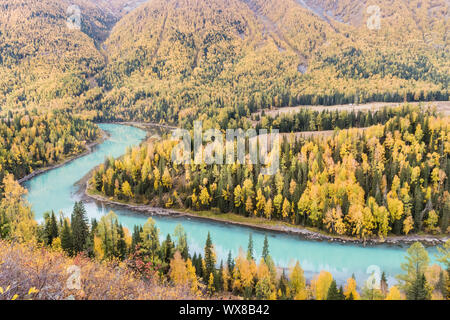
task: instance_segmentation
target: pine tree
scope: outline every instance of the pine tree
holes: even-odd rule
[[[231,250],[230,252],[229,250],[227,262],[228,269],[231,275],[232,273],[233,275],[235,264],[234,259],[233,261]]]
[[[418,273],[416,279],[408,289],[406,293],[406,296],[408,300],[430,300],[431,298],[431,294],[429,289],[428,288],[427,282],[424,274],[422,273],[423,274]]]
[[[73,254],[75,255],[87,249],[86,246],[86,242],[89,235],[89,229],[86,216],[86,211],[82,202],[76,202],[73,211],[71,219],[71,223],[73,247]]]
[[[266,264],[267,262],[267,260],[270,254],[269,251],[269,246],[268,239],[267,235],[265,235],[264,244],[263,246],[262,257],[264,260]]]
[[[127,252],[127,245],[125,241],[125,237],[123,227],[121,224],[119,226],[117,220],[116,219],[116,225],[118,232],[117,250],[117,254],[119,259],[123,260],[126,258]]]
[[[437,290],[441,293],[443,298],[445,299],[447,296],[447,287],[446,280],[445,271],[441,271],[439,275],[439,279],[437,284],[436,286],[436,290]]]
[[[446,286],[446,297],[449,301],[450,299],[450,268],[447,269]]]
[[[54,239],[58,237],[58,227],[55,215],[53,211],[52,211],[51,215],[46,218],[45,221],[44,232],[46,245],[51,245]]]
[[[139,226],[135,225],[134,228],[132,236],[132,239],[131,250],[134,251],[137,245],[141,244],[142,242],[141,234],[142,232],[143,231],[141,226]]]
[[[284,300],[285,299],[287,298],[287,289],[289,285],[289,282],[284,269],[283,268],[283,272],[279,280],[278,286],[278,290],[281,294],[279,298]]]
[[[249,237],[248,246],[247,255],[247,259],[251,261],[252,260],[254,260],[253,251],[253,242],[252,233],[250,233]]]
[[[208,234],[205,247],[205,255],[206,273],[205,277],[209,278],[210,274],[214,274],[215,268],[215,263],[216,263],[214,254],[213,250],[213,246],[211,238],[209,231]]]
[[[198,277],[203,277],[202,259],[202,255],[200,253],[198,256],[194,255],[195,262],[195,264],[193,259],[193,263],[196,270],[196,273]]]
[[[94,238],[97,233],[98,223],[96,219],[94,217],[91,221],[91,226],[90,230],[91,236],[91,240],[94,241]]]
[[[337,287],[336,281],[333,279],[330,286],[328,290],[327,296],[327,300],[341,300],[341,296]]]
[[[73,254],[73,241],[72,236],[71,229],[66,219],[64,219],[63,226],[61,232],[61,246],[64,251],[70,256],[74,255]]]
[[[168,264],[170,264],[170,260],[172,259],[175,252],[175,247],[170,236],[170,234],[168,234],[165,241],[163,243],[161,247],[161,257],[162,261]]]
[[[223,262],[221,261],[219,270],[217,274],[217,277],[215,277],[215,288],[217,292],[219,292],[223,291],[224,286],[223,281],[224,281],[223,276]]]
[[[337,300],[345,300],[345,296],[342,285],[341,285],[339,289],[339,299]]]

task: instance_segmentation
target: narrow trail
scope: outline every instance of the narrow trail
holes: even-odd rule
[[[109,65],[109,57],[108,57],[106,44],[104,42],[97,42],[96,40],[95,45],[95,46],[97,50],[101,55],[102,56],[104,61],[105,67]],[[109,33],[110,35],[111,30],[110,30],[107,37],[105,38],[108,39],[109,37]]]
[[[152,61],[157,57],[161,44],[165,29],[166,29],[166,23],[168,18],[169,10],[166,10],[166,11],[161,28],[160,33],[159,33],[155,47],[155,49],[151,56],[151,58],[150,60]]]
[[[267,33],[270,38],[272,39],[279,49],[287,49],[280,46],[282,43],[298,56],[299,60],[300,60],[300,64],[307,65],[307,61],[306,57],[287,40],[274,22],[267,17],[266,15],[262,14],[260,9],[255,3],[250,0],[242,0],[248,7],[253,13],[256,19],[262,23],[264,27],[264,35]]]

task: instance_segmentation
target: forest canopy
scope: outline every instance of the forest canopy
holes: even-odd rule
[[[448,100],[449,62],[448,40],[446,36],[448,5],[445,1],[411,1],[401,0],[391,3],[362,1],[355,6],[347,1],[241,0],[156,0],[144,4],[126,14],[130,9],[125,1],[95,2],[90,0],[64,1],[14,1],[6,0],[0,6],[0,104],[3,110],[19,108],[70,108],[97,121],[137,120],[175,124],[190,127],[197,117],[210,119],[212,127],[228,118],[239,119],[264,108],[312,104],[327,105],[370,102]],[[381,29],[369,29],[366,23],[370,16],[366,11],[367,6],[377,4],[381,11]],[[69,5],[78,5],[82,17],[80,30],[72,30],[67,27]]]

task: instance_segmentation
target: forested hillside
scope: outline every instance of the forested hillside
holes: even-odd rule
[[[261,108],[311,104],[336,104],[373,101],[387,101],[448,100],[449,63],[448,38],[448,2],[441,0],[375,2],[288,0],[163,0],[142,1],[46,0],[42,1],[6,0],[0,6],[0,103],[3,109],[33,106],[70,107],[98,120],[128,120],[132,119],[190,125],[195,117],[207,118],[210,126],[227,120],[236,121]],[[81,16],[81,31],[67,28],[67,19],[77,12],[68,10],[71,5],[78,5]],[[368,28],[367,21],[374,19],[374,13],[366,11],[371,4],[380,7],[380,28]]]
[[[423,112],[411,111],[406,116],[395,115],[383,125],[372,126],[363,131],[357,129],[341,130],[330,137],[284,138],[281,147],[281,165],[276,175],[269,176],[261,174],[261,164],[203,165],[190,164],[182,166],[174,164],[170,160],[174,142],[168,141],[153,143],[129,151],[123,159],[110,159],[95,172],[91,182],[92,189],[106,196],[121,200],[170,207],[210,210],[217,208],[222,213],[231,212],[249,217],[262,217],[269,220],[278,220],[304,226],[314,227],[334,234],[352,236],[364,239],[376,236],[384,239],[389,234],[406,235],[413,232],[449,233],[450,205],[449,185],[450,167],[449,123],[447,118],[438,118]]]
[[[389,4],[381,2],[381,29],[372,31],[365,25],[370,16],[366,11],[367,4],[352,5],[340,1],[332,6],[336,16],[314,9],[318,6],[331,7],[331,2],[317,2],[314,8],[303,1],[285,0],[250,0],[174,1],[152,1],[126,16],[117,24],[106,44],[111,63],[105,73],[103,86],[110,89],[96,105],[104,110],[100,118],[134,118],[190,125],[193,119],[203,113],[210,123],[248,115],[260,108],[271,106],[287,106],[299,104],[335,104],[374,101],[448,100],[449,61],[446,14],[449,8],[445,1],[423,1],[419,11],[417,4],[407,1],[395,1]]]
[[[39,114],[35,111],[31,112],[26,111],[22,113],[11,114],[6,118],[0,120],[0,180],[9,173],[13,174],[16,179],[20,179],[38,169],[39,168],[46,167],[57,164],[70,157],[85,151],[88,144],[93,142],[100,137],[100,129],[94,124],[77,118],[73,118],[67,113],[57,111]]]
[[[0,105],[4,108],[27,107],[31,105],[43,107],[50,101],[55,102],[62,100],[71,103],[70,98],[79,96],[89,88],[88,78],[93,76],[102,68],[104,61],[101,55],[97,50],[93,39],[98,39],[104,37],[109,25],[115,22],[114,17],[105,13],[86,1],[44,0],[16,0],[12,1],[3,1],[0,5]],[[83,16],[82,30],[70,30],[65,23],[68,17],[67,10],[73,4],[78,4],[87,14]]]
[[[213,236],[207,235],[204,250],[198,250],[192,254],[188,235],[180,224],[164,238],[153,219],[149,218],[143,226],[135,226],[132,233],[120,224],[117,216],[112,212],[88,223],[86,210],[82,202],[75,203],[70,219],[50,213],[45,214],[43,223],[39,224],[34,220],[30,206],[23,197],[26,191],[9,174],[2,182],[4,188],[0,202],[0,300],[42,300],[83,299],[90,300],[187,299],[224,298],[241,299],[320,300],[427,300],[448,299],[450,240],[437,250],[437,258],[441,265],[431,263],[428,253],[421,243],[415,243],[407,250],[401,274],[396,275],[398,284],[389,284],[386,272],[380,273],[380,286],[372,289],[367,282],[358,284],[353,275],[338,287],[337,281],[330,272],[323,270],[309,280],[299,261],[281,272],[271,257],[269,239],[265,237],[262,251],[256,250],[250,233],[246,252],[240,248],[238,256],[233,257],[231,250],[226,261],[219,259]]]

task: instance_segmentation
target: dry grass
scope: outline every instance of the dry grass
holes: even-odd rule
[[[191,295],[188,288],[182,287],[175,287],[163,284],[155,278],[148,281],[141,279],[126,268],[124,263],[98,262],[83,257],[69,258],[62,253],[44,248],[40,248],[33,244],[23,244],[11,243],[0,240],[0,287],[5,291],[2,295],[0,290],[0,300],[23,299],[52,300],[74,299],[97,300],[171,300],[198,299],[199,297]],[[71,274],[68,269],[74,265],[80,268],[81,290],[72,290],[68,288],[67,282]],[[36,288],[36,292],[30,292],[30,288]]]

